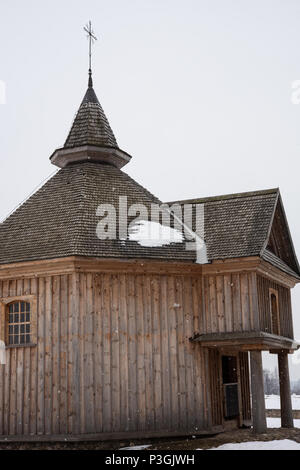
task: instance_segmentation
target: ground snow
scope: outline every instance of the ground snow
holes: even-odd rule
[[[281,418],[267,418],[267,427],[270,428],[280,428],[281,426]],[[293,420],[294,424],[295,429],[296,428],[300,428],[300,419],[295,419]]]
[[[120,450],[143,450],[147,448],[151,447],[151,445],[139,445],[141,446],[137,446],[125,447],[118,449]]]
[[[280,409],[280,396],[278,395],[266,395],[265,398],[266,409]],[[300,396],[294,394],[290,397],[292,397],[292,406],[293,410],[299,410],[300,408]]]
[[[232,443],[221,445],[221,446],[209,449],[207,450],[300,450],[300,443],[291,440],[285,439],[284,440],[262,441],[252,441],[240,443]]]

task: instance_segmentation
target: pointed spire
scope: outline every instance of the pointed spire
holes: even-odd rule
[[[117,142],[113,132],[92,86],[92,78],[90,73],[89,78],[89,85],[75,118],[71,129],[64,145],[64,148],[71,148],[85,145],[89,145],[118,148]]]
[[[64,167],[70,163],[89,160],[90,161],[104,162],[120,168],[130,161],[131,156],[119,148],[116,139],[94,90],[93,85],[91,62],[91,48],[92,40],[96,39],[91,27],[91,21],[85,29],[88,34],[89,40],[89,59],[88,82],[88,87],[75,118],[63,148],[56,150],[50,158],[51,162],[60,167]]]

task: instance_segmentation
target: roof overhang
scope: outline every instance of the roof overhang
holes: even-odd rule
[[[203,265],[203,274],[219,274],[247,272],[255,272],[265,277],[271,278],[271,279],[285,287],[292,288],[298,283],[300,282],[299,278],[296,274],[292,276],[291,274],[282,271],[279,267],[275,266],[268,261],[266,261],[259,256],[250,256],[252,257],[233,258],[212,260],[211,263]]]
[[[212,348],[226,348],[242,350],[264,350],[268,351],[285,350],[292,352],[296,350],[300,347],[300,343],[298,343],[293,339],[288,338],[260,331],[252,331],[248,332],[241,332],[219,333],[199,334],[189,339],[193,342],[202,344],[201,346]]]
[[[62,148],[58,149],[51,155],[50,159],[51,163],[62,169],[71,163],[76,163],[86,161],[91,161],[110,164],[118,168],[121,168],[131,161],[132,156],[117,148],[109,147],[102,147],[87,145],[83,146],[70,148]]]

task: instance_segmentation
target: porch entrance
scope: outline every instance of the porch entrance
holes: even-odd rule
[[[212,348],[208,350],[209,356],[210,395],[211,419],[213,426],[222,425],[228,429],[235,427],[244,425],[249,426],[251,419],[250,390],[248,356],[248,352],[221,351]]]
[[[222,355],[222,380],[223,390],[224,416],[225,420],[229,420],[238,418],[240,412],[239,405],[238,381],[237,360],[237,356],[232,356]]]

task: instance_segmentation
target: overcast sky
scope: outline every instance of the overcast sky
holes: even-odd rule
[[[82,28],[90,18],[99,39],[94,48],[94,87],[122,149],[134,156],[126,169],[129,174],[163,201],[280,187],[296,250],[300,254],[299,182],[300,138],[300,106],[291,103],[292,82],[300,79],[300,0],[108,0],[53,0],[46,2],[34,0],[0,0],[0,80],[6,84],[6,104],[0,105],[0,218],[4,217],[31,193],[55,169],[48,160],[53,150],[63,144],[87,85],[87,41]],[[300,339],[300,287],[293,290],[295,337]],[[300,364],[292,364],[293,377],[300,377]]]

